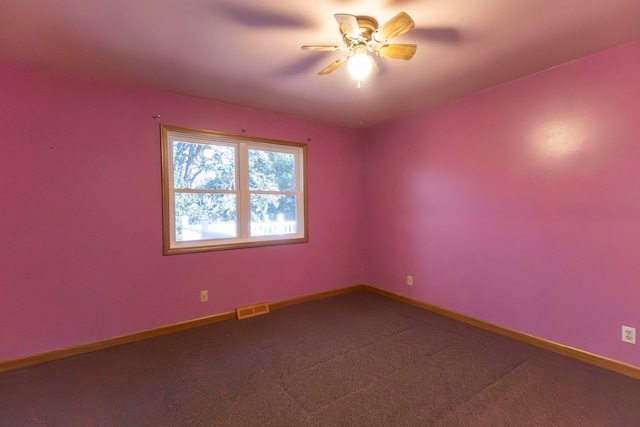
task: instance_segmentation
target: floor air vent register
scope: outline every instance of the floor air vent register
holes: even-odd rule
[[[255,304],[250,306],[238,307],[236,310],[237,319],[239,320],[260,315],[269,313],[269,308],[268,303],[264,302],[264,303]]]

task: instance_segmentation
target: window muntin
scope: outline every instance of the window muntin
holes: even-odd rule
[[[186,129],[162,125],[161,129],[162,137],[163,233],[164,254],[170,254],[278,244],[299,243],[308,241],[306,215],[306,144],[253,138],[208,131]]]

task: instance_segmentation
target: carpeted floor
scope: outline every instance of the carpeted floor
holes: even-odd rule
[[[181,426],[186,425],[209,426],[555,426],[640,426],[640,381],[619,375],[469,326],[376,294],[361,291],[287,307],[262,316],[240,321],[228,321],[24,369],[0,374],[0,426]]]

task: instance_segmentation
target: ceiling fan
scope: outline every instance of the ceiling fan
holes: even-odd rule
[[[358,80],[358,87],[360,87],[360,80],[370,74],[378,71],[376,64],[366,53],[370,52],[381,58],[387,58],[409,60],[413,57],[417,49],[417,44],[388,44],[387,41],[414,28],[415,24],[411,17],[406,12],[401,12],[380,27],[375,19],[367,16],[356,16],[348,14],[335,14],[334,16],[340,27],[343,38],[344,46],[318,45],[305,45],[300,48],[304,50],[327,51],[338,51],[342,50],[349,51],[349,55],[337,60],[319,72],[318,75],[326,75],[334,71],[343,64],[347,63],[350,74]]]

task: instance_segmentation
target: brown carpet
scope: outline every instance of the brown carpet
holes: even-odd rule
[[[640,426],[640,381],[587,365],[366,291],[361,291],[287,307],[262,316],[240,321],[228,321],[24,369],[0,374],[0,426],[242,426],[257,425],[290,426]]]

